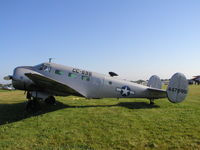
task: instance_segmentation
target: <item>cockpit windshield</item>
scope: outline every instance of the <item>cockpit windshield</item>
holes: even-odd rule
[[[44,64],[40,64],[36,66],[35,67],[35,68],[41,71],[48,72],[52,71],[51,70],[51,68],[49,64],[48,64],[42,63]]]

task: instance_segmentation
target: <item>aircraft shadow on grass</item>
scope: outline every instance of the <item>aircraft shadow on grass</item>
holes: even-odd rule
[[[25,110],[26,106],[26,102],[19,103],[13,104],[0,104],[0,125],[8,124],[11,123],[19,121],[33,116],[38,116],[44,114],[62,109],[70,108],[81,109],[79,108],[84,108],[103,107],[125,107],[129,109],[145,109],[160,108],[160,106],[156,105],[149,105],[148,103],[142,102],[121,102],[115,105],[90,105],[76,106],[72,106],[64,104],[58,101],[57,100],[56,105],[49,105],[42,103],[41,104],[41,110],[35,113],[29,113]]]
[[[68,106],[62,103],[57,101],[56,104],[57,105],[49,105],[44,103],[40,103],[41,105],[41,110],[40,110],[36,112],[27,112],[26,109],[26,105],[27,103],[25,102],[13,104],[0,104],[0,125],[7,124],[15,122],[28,118],[35,116],[37,116],[51,112],[62,109],[67,108]]]
[[[129,109],[147,109],[156,108],[160,108],[160,106],[156,105],[151,105],[147,103],[143,102],[120,102],[120,103],[113,105],[94,105],[78,106],[68,106],[68,108],[82,108],[97,107],[125,107]]]

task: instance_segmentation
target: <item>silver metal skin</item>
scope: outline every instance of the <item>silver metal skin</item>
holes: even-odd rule
[[[120,79],[117,77],[113,77],[89,71],[71,67],[69,67],[53,63],[43,63],[36,66],[24,66],[15,68],[12,78],[13,85],[16,89],[23,90],[31,92],[38,92],[43,93],[50,96],[60,96],[77,95],[89,98],[146,98],[151,100],[161,98],[167,98],[167,92],[160,89],[161,81],[157,76],[152,77],[151,80],[150,87],[134,83],[126,80]],[[153,80],[157,82],[153,85]]]
[[[33,84],[34,84],[33,81],[28,78],[25,74],[25,73],[30,72],[35,73],[34,70],[33,72],[31,67],[27,67],[23,66],[25,67],[18,67],[14,69],[14,72],[12,78],[12,83],[15,89],[24,90],[29,90],[29,88],[28,87]]]

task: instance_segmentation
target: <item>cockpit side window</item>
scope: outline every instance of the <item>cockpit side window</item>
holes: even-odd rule
[[[50,66],[45,64],[42,64],[35,67],[39,69],[37,70],[40,70],[46,72],[50,72],[51,71],[51,67]]]
[[[44,72],[50,72],[51,71],[51,67],[49,66],[45,66],[44,64],[44,69],[43,67]]]
[[[43,65],[41,65],[39,66],[38,67],[39,70],[43,70]]]

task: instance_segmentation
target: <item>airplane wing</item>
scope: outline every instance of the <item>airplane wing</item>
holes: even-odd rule
[[[150,98],[156,98],[154,99],[159,98],[166,98],[167,96],[167,92],[165,90],[153,88],[149,88],[146,90],[148,90]]]
[[[35,83],[37,88],[38,88],[44,91],[54,93],[59,93],[59,96],[62,92],[63,94],[61,95],[65,96],[63,95],[67,95],[74,94],[72,95],[82,96],[82,95],[70,87],[53,79],[43,76],[44,75],[29,73],[24,74]]]

